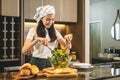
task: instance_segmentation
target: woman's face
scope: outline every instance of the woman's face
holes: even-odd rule
[[[46,28],[50,28],[50,27],[55,21],[55,15],[51,14],[50,14],[46,16],[41,19],[45,27]]]

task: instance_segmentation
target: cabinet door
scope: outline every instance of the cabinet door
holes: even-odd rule
[[[27,19],[33,19],[34,16],[36,12],[36,8],[42,5],[42,0],[24,0],[24,18]]]
[[[61,6],[60,13],[61,11],[60,15],[61,13],[60,17],[60,21],[69,22],[77,22],[77,0],[61,0]]]
[[[56,21],[60,21],[60,10],[61,6],[60,8],[61,3],[60,5],[61,1],[62,0],[44,0],[43,5],[51,5],[55,7],[55,12],[56,14],[55,19]]]
[[[36,8],[43,5],[49,5],[47,4],[52,5],[55,7],[56,16],[55,19],[56,21],[65,22],[77,22],[77,0],[43,0],[43,2],[42,4],[42,0],[24,0],[24,15],[25,19],[33,19],[34,16],[36,11]]]
[[[6,16],[19,16],[19,0],[2,0],[1,4],[2,2],[2,8],[1,15]]]
[[[43,4],[44,2],[44,6],[45,5],[49,4],[54,6],[55,8],[56,14],[56,18],[55,16],[56,21],[69,22],[77,22],[77,0],[44,0]]]

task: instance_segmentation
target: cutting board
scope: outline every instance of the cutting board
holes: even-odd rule
[[[47,77],[75,77],[79,75],[76,73],[72,73],[60,74],[53,74],[45,73],[43,74]]]
[[[45,71],[44,74],[46,77],[77,77],[78,75],[77,70],[72,68],[69,68],[72,70],[70,72],[60,73],[47,73],[50,71],[55,70],[51,68],[47,68],[43,70]],[[64,70],[66,70],[65,68]]]
[[[15,80],[22,80],[22,79],[26,80],[34,77],[35,75],[23,76],[20,75],[20,72],[15,73],[17,74],[12,75],[12,78]]]

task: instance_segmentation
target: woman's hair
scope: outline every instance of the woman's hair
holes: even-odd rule
[[[37,26],[36,32],[39,37],[44,37],[44,39],[46,35],[45,26],[44,26],[42,21],[40,20]],[[50,42],[52,42],[56,40],[57,39],[55,29],[53,23],[50,28],[47,29],[51,40]]]

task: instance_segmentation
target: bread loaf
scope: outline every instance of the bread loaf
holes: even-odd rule
[[[37,74],[39,72],[39,68],[35,65],[32,65],[30,69],[31,69],[31,73],[33,74]]]
[[[31,73],[30,69],[26,68],[22,68],[20,71],[20,75],[24,76],[26,76],[24,75],[29,76]]]
[[[31,64],[30,63],[26,63],[24,64],[20,67],[20,71],[22,68],[31,68]]]
[[[28,75],[33,74],[34,75],[38,73],[39,72],[39,68],[35,65],[31,65],[30,63],[27,63],[23,64],[20,68],[20,75]]]

